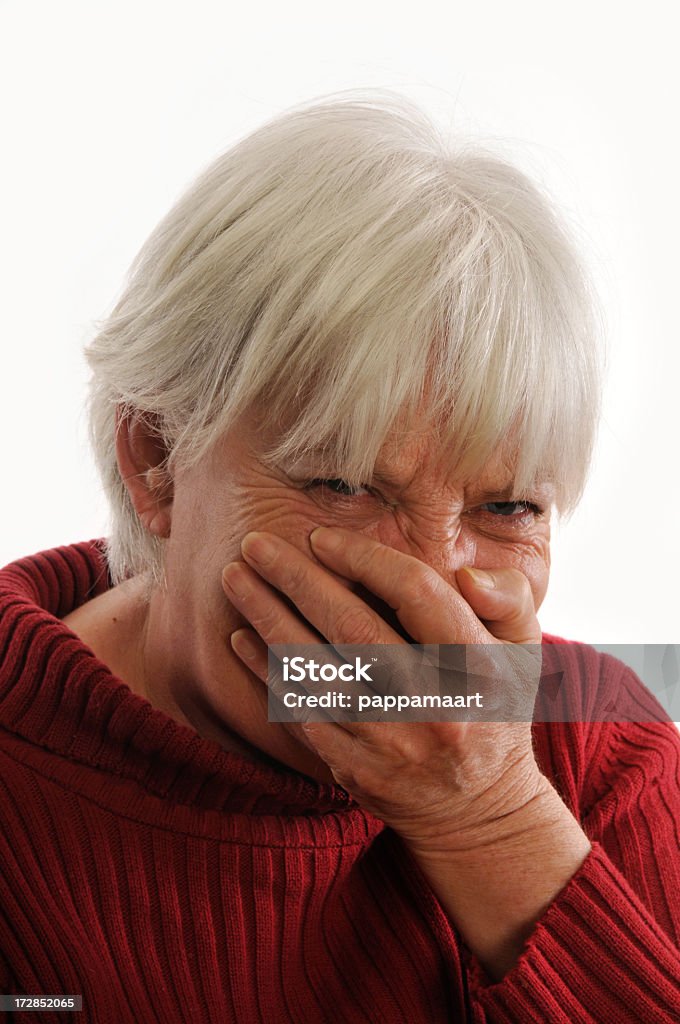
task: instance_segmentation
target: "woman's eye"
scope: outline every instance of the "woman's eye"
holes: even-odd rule
[[[533,503],[525,501],[503,501],[501,502],[490,502],[481,506],[482,509],[488,511],[492,514],[504,517],[519,517],[530,513],[535,516],[540,516],[543,511],[540,507]]]
[[[306,485],[307,489],[321,486],[329,489],[339,495],[351,497],[371,493],[369,489],[363,485],[355,486],[340,478],[315,478]]]

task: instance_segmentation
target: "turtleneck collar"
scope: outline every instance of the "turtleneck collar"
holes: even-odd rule
[[[365,838],[370,819],[341,787],[317,782],[290,769],[261,763],[224,749],[216,742],[201,737],[195,730],[174,720],[128,688],[59,618],[113,586],[104,557],[104,541],[97,539],[47,550],[18,560],[0,570],[0,727],[64,759],[137,783],[147,792],[172,803],[189,805],[192,809],[252,815],[301,815],[311,823],[319,816],[336,820],[337,840],[348,841],[355,830]]]

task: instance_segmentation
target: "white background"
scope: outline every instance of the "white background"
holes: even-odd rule
[[[107,530],[106,509],[88,452],[83,404],[87,374],[81,350],[122,289],[124,273],[147,234],[197,172],[236,139],[284,107],[324,92],[355,86],[385,86],[408,94],[448,127],[505,141],[516,161],[548,187],[580,233],[606,311],[609,366],[604,418],[594,471],[582,506],[566,527],[554,533],[552,585],[539,617],[545,631],[592,643],[672,643],[680,641],[678,597],[680,488],[677,455],[679,170],[677,137],[678,69],[672,4],[655,0],[640,7],[610,0],[561,3],[491,0],[407,5],[350,0],[334,6],[290,0],[283,4],[174,3],[119,0],[115,3],[0,1],[0,94],[2,98],[1,224],[2,348],[0,564],[41,549],[103,535]]]

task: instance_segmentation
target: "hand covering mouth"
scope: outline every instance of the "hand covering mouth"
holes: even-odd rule
[[[411,644],[417,643],[406,630],[401,623],[397,615],[396,611],[374,594],[368,590],[361,584],[357,584],[356,588],[352,588],[353,592],[359,597],[385,621],[402,639]]]
[[[344,584],[351,592],[355,594],[367,605],[403,639],[408,643],[412,644],[419,643],[411,637],[400,622],[395,610],[361,584],[344,580]],[[294,602],[285,594],[279,593],[280,600],[289,607],[291,611],[300,616],[300,613]],[[302,620],[313,630],[320,631],[306,618]],[[318,643],[327,643],[331,640],[320,637]]]

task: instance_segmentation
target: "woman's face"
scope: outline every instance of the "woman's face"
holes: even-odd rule
[[[548,481],[538,487],[528,503],[511,503],[512,466],[498,458],[488,464],[478,478],[464,486],[448,477],[436,460],[439,454],[428,437],[400,434],[398,442],[390,438],[381,451],[373,479],[354,492],[311,455],[300,461],[268,465],[262,458],[263,444],[251,417],[247,417],[196,467],[179,473],[175,479],[166,561],[169,579],[191,593],[212,619],[234,622],[232,610],[226,606],[220,581],[223,565],[240,557],[240,542],[248,531],[263,530],[278,534],[314,559],[308,540],[310,532],[319,525],[336,526],[358,531],[423,560],[455,588],[454,571],[464,565],[483,568],[515,567],[528,578],[537,610],[546,594],[549,572],[550,507],[554,492]]]
[[[549,517],[553,491],[548,483],[538,487],[529,504],[510,504],[511,466],[498,458],[467,486],[448,478],[438,460],[439,453],[430,436],[404,432],[391,436],[381,450],[373,479],[356,493],[348,493],[342,482],[308,456],[304,462],[269,465],[262,458],[265,440],[256,430],[253,417],[246,417],[197,466],[176,473],[166,548],[167,591],[163,593],[163,612],[155,615],[155,636],[163,634],[162,656],[186,679],[201,679],[212,708],[228,722],[237,707],[245,708],[255,687],[258,711],[246,712],[238,724],[239,733],[266,750],[260,735],[263,715],[266,722],[266,699],[263,683],[246,670],[229,646],[230,633],[248,624],[227,599],[221,580],[222,568],[240,557],[240,542],[249,531],[268,531],[279,535],[316,562],[307,538],[316,526],[338,526],[357,531],[426,562],[457,590],[454,572],[463,565],[488,569],[514,567],[527,576],[537,610],[547,590],[549,571]],[[392,625],[397,625],[393,611],[351,581],[343,582],[356,591]],[[275,740],[268,752],[281,757]]]

